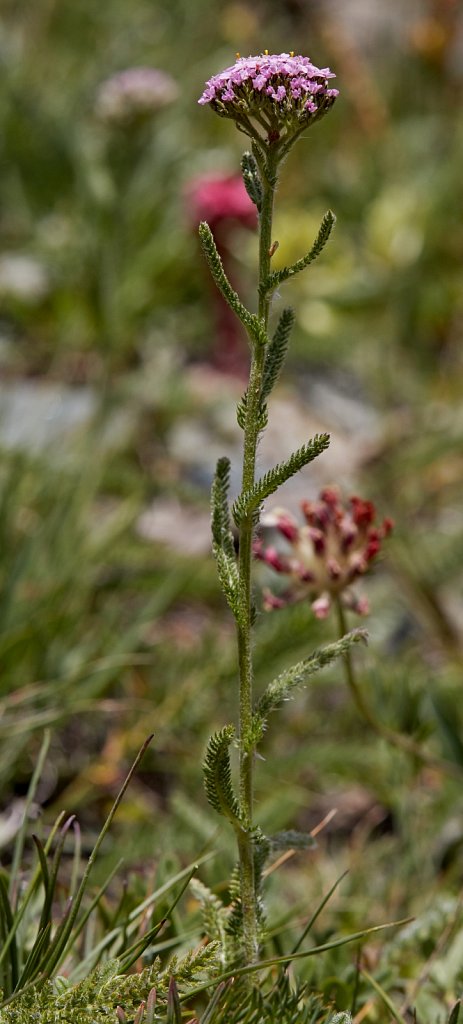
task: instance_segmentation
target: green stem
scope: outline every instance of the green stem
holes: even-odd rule
[[[410,737],[397,732],[377,718],[367,702],[355,674],[351,651],[348,649],[344,655],[344,660],[347,683],[355,705],[361,716],[379,736],[385,739],[388,743],[414,757],[422,763],[446,773],[461,780],[462,770],[458,764],[435,757],[425,750]],[[345,613],[340,598],[336,602],[340,637],[344,636],[348,630]]]
[[[252,735],[253,701],[252,610],[251,576],[252,564],[253,516],[249,515],[242,520],[239,538],[239,580],[242,615],[237,631],[238,643],[240,694],[239,705],[240,789],[240,807],[245,826],[238,835],[244,950],[246,962],[251,965],[258,957],[257,895],[255,890],[253,836],[253,787],[254,743]],[[278,156],[268,149],[265,162],[260,164],[263,192],[259,223],[259,298],[258,315],[266,331],[271,300],[262,287],[269,276],[273,207],[277,176]],[[265,346],[254,341],[252,353],[244,432],[242,486],[243,493],[249,491],[255,482],[256,455],[259,430],[259,413],[265,354]]]

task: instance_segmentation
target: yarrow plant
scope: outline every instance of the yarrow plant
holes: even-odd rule
[[[199,228],[201,242],[215,285],[247,332],[251,354],[248,386],[237,408],[237,418],[244,435],[241,491],[230,510],[228,495],[230,464],[227,458],[219,458],[212,490],[212,524],[213,546],[220,582],[236,622],[239,677],[239,726],[228,725],[210,739],[204,763],[205,788],[210,804],[231,823],[236,837],[239,859],[238,887],[234,886],[232,908],[223,928],[238,939],[239,956],[247,966],[257,963],[263,924],[261,889],[264,862],[272,850],[311,844],[310,838],[291,833],[265,837],[254,822],[254,761],[270,712],[279,707],[296,686],[303,685],[314,672],[350,650],[351,645],[364,638],[364,631],[343,632],[340,640],[321,649],[270,682],[258,701],[254,701],[252,639],[255,616],[251,579],[255,532],[265,500],[283,483],[323,452],[329,446],[328,434],[315,435],[284,461],[256,480],[256,456],[258,440],[268,421],[267,401],[284,363],[294,319],[293,309],[283,308],[273,333],[269,334],[269,319],[273,294],[284,281],[306,268],[319,256],[330,235],[335,219],[331,210],[326,213],[311,249],[294,264],[273,271],[272,260],[278,244],[272,237],[273,206],[280,167],[295,141],[332,108],[339,92],[328,84],[335,77],[329,68],[319,69],[308,58],[290,53],[271,55],[266,51],[261,55],[243,58],[238,55],[235,64],[210,79],[199,102],[231,121],[251,139],[251,150],[243,155],[241,167],[245,188],[258,213],[259,235],[258,297],[256,311],[247,310],[228,279],[210,226],[204,221]],[[323,598],[337,573],[339,591],[355,565],[359,573],[386,531],[385,524],[372,536],[373,508],[366,503],[355,503],[350,514],[342,512],[335,492],[326,493],[321,506],[307,511],[313,542],[334,548],[321,564],[317,585]],[[236,743],[239,753],[239,793],[234,793],[229,750]],[[285,516],[286,534],[293,545],[303,540],[290,516]],[[232,519],[238,532],[238,552],[236,556]],[[342,550],[341,532],[345,530],[344,546],[352,548],[349,554]],[[307,563],[305,585],[312,570]]]
[[[365,574],[380,551],[382,542],[392,529],[392,521],[386,517],[380,525],[375,525],[376,511],[373,503],[354,496],[350,500],[350,508],[343,506],[338,488],[329,486],[321,492],[319,501],[305,501],[300,505],[306,523],[300,525],[290,512],[278,508],[263,515],[260,520],[264,527],[273,527],[284,541],[284,548],[265,543],[261,537],[254,544],[254,556],[288,579],[289,587],[277,595],[265,590],[264,605],[267,610],[284,607],[288,603],[308,599],[316,618],[325,619],[335,602],[341,602],[344,607],[361,615],[369,614],[369,606],[366,597],[357,595],[351,588],[351,584],[359,577]]]

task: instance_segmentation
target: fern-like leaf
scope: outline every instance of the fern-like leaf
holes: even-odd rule
[[[316,239],[312,247],[306,255],[291,265],[283,268],[270,274],[262,289],[265,295],[272,291],[282,283],[307,267],[320,255],[330,236],[331,232],[336,220],[334,213],[329,209],[324,216]]]
[[[199,235],[203,250],[213,279],[226,302],[235,313],[245,328],[250,338],[259,345],[266,345],[268,340],[265,328],[262,322],[258,317],[247,310],[232,287],[225,273],[222,261],[217,249],[212,232],[208,224],[204,221],[199,224]]]
[[[309,833],[305,833],[295,830],[284,830],[267,837],[271,853],[277,853],[284,852],[291,849],[298,850],[306,850],[315,847],[316,843],[313,837]]]
[[[211,492],[211,501],[213,552],[216,559],[219,579],[226,599],[236,619],[240,622],[239,575],[230,520],[228,501],[228,495],[230,468],[230,462],[228,458],[222,457],[218,461]]]
[[[247,406],[248,400],[248,393],[245,391],[237,406],[237,423],[244,431],[246,423]],[[261,431],[266,428],[268,421],[268,410],[265,401],[261,400],[257,418],[257,422],[258,430]]]
[[[214,543],[230,557],[234,559],[234,543],[231,528],[228,501],[228,493],[230,477],[230,459],[223,457],[218,460],[211,491],[212,536]]]
[[[239,590],[239,573],[236,561],[235,556],[230,556],[215,545],[214,544],[213,550],[217,566],[217,571],[222,590],[229,606],[238,624],[242,622],[242,611]]]
[[[219,941],[212,941],[188,952],[184,957],[180,958],[174,955],[171,959],[166,970],[161,973],[159,979],[160,984],[165,979],[174,978],[177,985],[187,984],[199,978],[206,972],[209,976],[213,976],[219,968]]]
[[[231,899],[231,906],[227,922],[227,935],[229,939],[231,952],[234,959],[239,959],[242,949],[243,927],[243,914],[242,909],[239,865],[237,865],[232,874],[229,887],[229,891]],[[257,919],[260,930],[263,934],[265,919],[264,906],[262,897],[263,883],[263,871],[271,849],[270,841],[260,828],[256,827],[252,832],[252,840],[254,871],[254,881],[256,901]]]
[[[233,791],[229,753],[229,747],[235,736],[235,730],[233,726],[226,726],[210,738],[203,764],[203,773],[206,796],[211,806],[219,813],[230,820],[236,829],[241,829],[243,826],[238,802]]]
[[[277,381],[286,357],[289,341],[291,331],[294,324],[295,317],[294,310],[290,307],[286,307],[282,312],[276,329],[267,351],[265,360],[261,393],[261,403],[265,402],[273,389]]]
[[[278,708],[286,700],[290,699],[293,690],[306,684],[310,676],[314,674],[348,652],[353,645],[360,642],[367,643],[368,633],[363,629],[355,629],[348,633],[339,640],[315,651],[312,655],[296,664],[282,673],[269,684],[257,704],[255,712],[255,725],[256,731],[263,731],[269,713]]]
[[[230,911],[212,891],[198,879],[194,878],[189,884],[194,897],[200,902],[202,917],[202,927],[210,945],[211,941],[217,943],[217,953],[224,965],[228,962],[227,951],[227,937],[226,930]]]
[[[243,431],[245,427],[247,405],[247,391],[245,391],[238,403],[236,411],[236,416],[238,424]]]
[[[255,484],[252,489],[239,495],[233,506],[233,517],[237,526],[241,525],[242,520],[250,515],[257,518],[261,503],[281,485],[321,454],[329,445],[330,438],[328,434],[322,434],[315,437],[292,454],[287,461],[272,468],[259,480]]]
[[[249,152],[244,152],[241,162],[241,167],[243,180],[247,194],[260,213],[262,201],[262,186],[258,166],[254,156]]]

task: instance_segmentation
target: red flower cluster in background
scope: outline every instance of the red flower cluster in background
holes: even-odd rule
[[[365,574],[380,551],[382,543],[394,526],[388,517],[375,526],[376,510],[373,503],[355,496],[350,498],[348,506],[343,505],[337,487],[326,487],[317,501],[303,501],[301,506],[305,521],[301,526],[287,510],[279,509],[262,515],[261,526],[274,528],[283,542],[278,546],[267,544],[261,537],[255,542],[254,555],[277,572],[288,577],[288,589],[278,596],[266,590],[264,594],[264,605],[267,610],[281,607],[308,598],[316,616],[323,619],[328,615],[334,600],[340,599],[345,607],[363,615],[368,614],[369,608],[366,598],[358,596],[349,589],[356,578]]]
[[[239,290],[233,258],[233,235],[237,226],[250,230],[257,229],[257,211],[246,191],[241,176],[217,176],[203,175],[189,182],[186,191],[189,219],[196,233],[200,221],[206,221],[211,229],[227,275],[234,287]],[[220,370],[240,376],[247,374],[248,364],[248,346],[242,327],[220,293],[211,280],[211,299],[216,309],[216,334],[209,361]]]

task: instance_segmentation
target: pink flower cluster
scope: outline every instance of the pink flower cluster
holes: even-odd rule
[[[257,212],[246,191],[241,177],[234,175],[202,175],[190,181],[187,187],[186,194],[192,221],[196,229],[200,221],[206,221],[213,232],[225,223],[238,223],[247,228],[253,229],[257,227]]]
[[[380,525],[375,526],[376,511],[373,503],[357,497],[350,498],[349,507],[342,505],[338,488],[328,487],[321,492],[318,501],[304,501],[301,506],[305,521],[304,525],[299,525],[290,513],[280,508],[262,516],[262,526],[273,527],[284,540],[284,550],[264,543],[262,539],[255,541],[254,556],[276,571],[288,577],[290,588],[278,597],[268,591],[264,592],[264,606],[268,611],[309,597],[315,616],[321,619],[327,616],[334,600],[341,599],[344,606],[362,615],[368,614],[369,608],[366,598],[358,596],[348,589],[356,578],[365,574],[381,548],[381,544],[393,527],[392,521],[386,517]]]
[[[158,69],[147,67],[133,67],[115,74],[101,84],[96,97],[95,112],[98,118],[109,125],[124,126],[149,117],[175,100],[179,92],[177,84],[169,74]]]
[[[240,118],[249,115],[256,118],[267,129],[274,132],[283,126],[304,126],[319,117],[329,109],[338,95],[338,89],[328,88],[328,80],[336,77],[329,68],[319,69],[307,57],[286,53],[271,55],[267,53],[246,58],[238,57],[236,63],[210,79],[199,101],[200,105],[209,103],[219,114],[233,118],[240,124]]]

